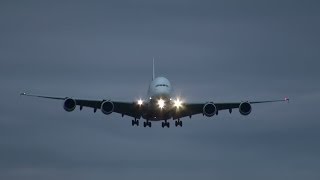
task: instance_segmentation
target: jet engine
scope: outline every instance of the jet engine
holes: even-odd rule
[[[210,117],[214,115],[215,113],[216,115],[217,110],[216,106],[212,103],[206,103],[203,107],[203,113],[205,116]]]
[[[240,114],[245,115],[249,115],[251,112],[252,108],[250,103],[248,102],[244,102],[239,105],[239,110]]]
[[[110,101],[106,101],[102,102],[101,106],[101,110],[104,114],[108,115],[112,113],[114,110],[114,104]]]
[[[65,111],[69,112],[73,111],[76,107],[76,101],[75,100],[70,98],[66,98],[64,102],[64,103],[63,107]]]

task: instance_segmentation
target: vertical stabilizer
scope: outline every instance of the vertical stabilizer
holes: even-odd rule
[[[155,69],[154,56],[153,59],[153,73],[152,80],[156,79],[155,78]]]

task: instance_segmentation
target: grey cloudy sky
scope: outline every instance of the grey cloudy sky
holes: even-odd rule
[[[320,132],[319,111],[320,87],[319,82],[320,34],[320,6],[318,1],[277,0],[265,1],[234,0],[204,1],[163,0],[113,1],[11,1],[1,0],[0,5],[0,73],[1,98],[0,105],[0,179],[139,179],[214,179],[320,179]],[[222,111],[217,117],[207,118],[196,116],[191,120],[185,119],[183,128],[162,129],[159,123],[154,123],[152,128],[131,128],[131,118],[122,118],[116,114],[105,116],[100,112],[93,114],[92,109],[77,110],[71,114],[63,111],[62,102],[21,97],[17,94],[24,90],[39,94],[97,99],[106,98],[131,101],[144,96],[151,78],[151,60],[156,57],[156,73],[169,78],[177,94],[181,94],[188,102],[259,100],[291,97],[291,103],[255,105],[251,116],[243,117],[236,111],[231,114]]]

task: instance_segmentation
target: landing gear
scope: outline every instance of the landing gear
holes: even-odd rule
[[[153,126],[152,125],[150,121],[147,121],[143,123],[143,126],[146,127],[148,126],[149,127]]]
[[[182,121],[178,120],[179,121],[175,121],[175,126],[177,127],[178,126],[182,127]]]
[[[139,126],[139,120],[135,120],[137,119],[133,120],[132,121],[132,126],[136,126],[134,125]]]
[[[166,127],[169,128],[170,127],[170,123],[166,121],[164,122],[162,122],[162,128]]]

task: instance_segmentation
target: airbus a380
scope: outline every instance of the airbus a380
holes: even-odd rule
[[[122,117],[125,115],[134,118],[132,121],[132,126],[139,126],[139,119],[146,119],[143,123],[144,127],[152,127],[152,121],[162,121],[162,128],[166,127],[170,127],[169,119],[175,121],[175,127],[180,126],[181,128],[183,124],[180,118],[191,117],[197,114],[201,114],[204,116],[211,117],[218,114],[219,111],[223,110],[227,110],[231,113],[233,109],[239,109],[240,114],[245,115],[245,116],[250,114],[252,110],[252,104],[275,102],[290,101],[287,97],[281,100],[257,101],[248,101],[238,102],[222,103],[209,101],[202,103],[188,103],[172,96],[173,89],[168,79],[164,77],[155,77],[154,64],[153,60],[153,73],[152,80],[149,86],[148,93],[148,99],[141,99],[131,102],[123,102],[108,100],[95,100],[75,99],[67,97],[58,97],[35,95],[25,93],[21,93],[21,95],[50,99],[59,100],[63,100],[63,107],[65,111],[70,112],[75,110],[76,106],[79,106],[81,111],[85,107],[93,108],[95,113],[99,108],[104,114],[108,115],[114,112],[122,115]]]

